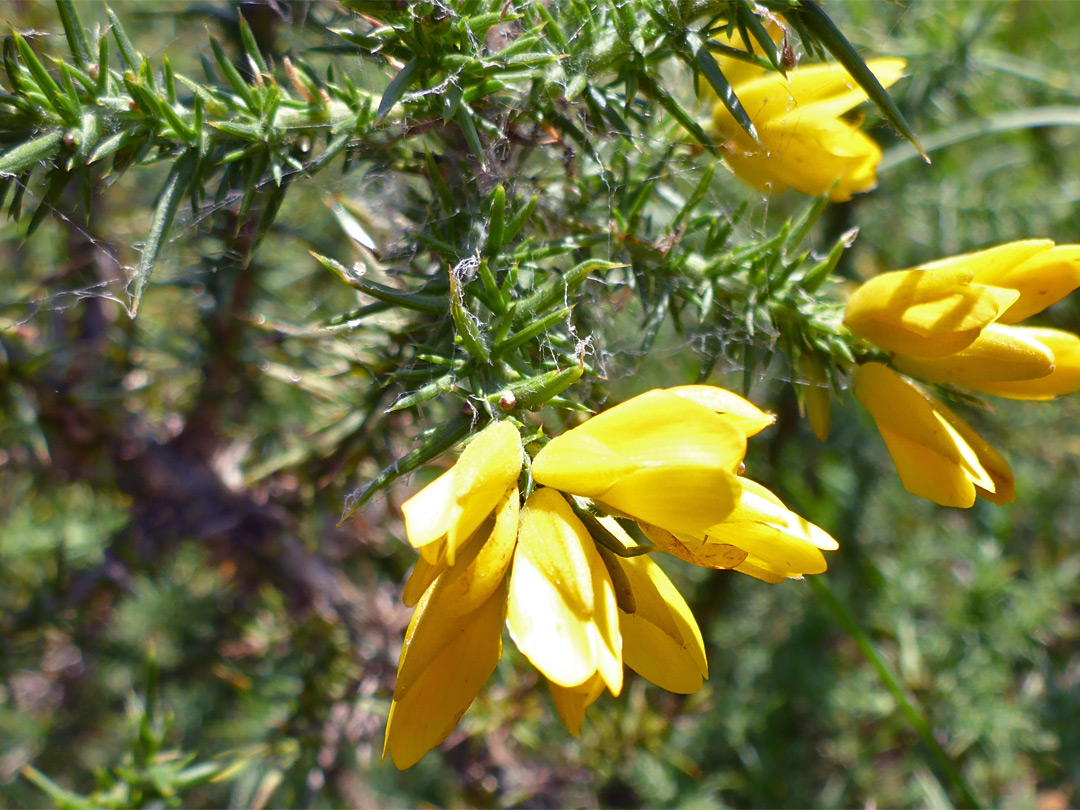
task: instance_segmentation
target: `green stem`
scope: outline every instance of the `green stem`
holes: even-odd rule
[[[968,783],[935,737],[929,723],[878,650],[872,639],[858,623],[855,617],[845,604],[838,598],[824,578],[815,576],[807,578],[815,593],[837,621],[842,625],[861,652],[877,672],[882,682],[898,703],[903,714],[932,754],[939,767],[959,794],[967,806],[978,809],[982,806]]]

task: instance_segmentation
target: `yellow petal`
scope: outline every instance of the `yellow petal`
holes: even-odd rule
[[[558,713],[571,735],[575,737],[579,737],[586,710],[601,694],[605,686],[603,679],[599,675],[595,674],[582,684],[572,687],[562,686],[548,679],[548,686]]]
[[[537,489],[522,508],[517,547],[514,554],[507,616],[510,633],[520,651],[550,680],[567,687],[578,686],[598,672],[614,695],[620,691],[622,680],[621,641],[613,586],[609,575],[589,533],[560,494],[552,489]]]
[[[707,542],[734,546],[745,550],[749,556],[764,562],[772,569],[789,577],[822,573],[828,568],[820,549],[832,550],[838,547],[836,541],[823,530],[784,507],[776,496],[760,484],[743,478],[743,490],[740,505],[728,520],[710,529]]]
[[[406,769],[419,761],[427,751],[439,744],[449,735],[496,667],[502,651],[501,631],[505,614],[506,590],[505,584],[473,613],[457,617],[450,633],[440,636],[443,644],[405,689],[396,690],[386,728],[383,760],[389,752],[397,768]],[[418,607],[412,627],[414,640],[428,634],[423,615],[439,608],[429,602],[425,607]],[[402,666],[411,649],[407,647],[402,651]]]
[[[434,598],[438,600],[442,610],[449,615],[460,615],[471,612],[488,599],[502,582],[510,565],[517,538],[519,510],[519,494],[515,487],[507,493],[497,508],[494,523],[489,533],[480,536],[480,543],[474,543],[471,539],[459,556],[457,563],[439,577]]]
[[[936,405],[941,417],[946,420],[977,460],[977,464],[985,477],[989,478],[991,484],[975,481],[976,490],[979,496],[996,504],[1008,503],[1015,500],[1015,479],[1007,461],[950,409],[939,401]]]
[[[415,607],[422,596],[435,581],[440,574],[448,568],[444,562],[432,565],[422,555],[417,561],[404,586],[402,597],[403,603],[409,607]]]
[[[715,386],[703,385],[688,385],[664,389],[669,393],[682,397],[703,406],[716,413],[725,415],[729,422],[738,427],[748,439],[776,421],[774,415],[763,411],[746,399],[726,389]]]
[[[1048,348],[1019,328],[990,324],[982,330],[977,339],[961,351],[943,358],[913,358],[902,355],[895,355],[894,363],[899,370],[929,382],[947,383],[970,388],[975,381],[1000,382],[1044,378],[1054,370],[1054,356]]]
[[[454,565],[457,551],[491,512],[518,477],[522,463],[522,450],[518,431],[511,423],[503,421],[495,423],[477,435],[465,449],[455,466],[419,493],[404,503],[402,507],[408,539],[421,553],[428,562],[434,565],[443,560],[449,565]]]
[[[737,427],[733,419],[671,392],[655,390],[631,399],[590,419],[578,427],[552,440],[534,459],[532,470],[536,482],[567,492],[596,499],[628,515],[677,531],[696,533],[724,518],[734,507],[740,487],[734,474],[741,463],[746,448],[745,428]]]
[[[619,559],[635,593],[636,609],[633,614],[619,611],[623,640],[623,659],[626,665],[653,683],[672,692],[687,694],[698,691],[708,672],[704,646],[699,628],[685,600],[656,563],[647,556]]]
[[[1059,301],[1080,286],[1080,244],[1054,247],[1039,251],[1010,268],[985,267],[980,265],[976,270],[976,280],[980,283],[1017,290],[1021,296],[1000,319],[1002,323],[1012,324],[1017,323]],[[1054,244],[1048,240],[1040,240],[1038,244]]]
[[[454,482],[454,469],[451,468],[404,503],[402,508],[408,540],[415,548],[422,549],[444,538],[453,520],[455,505],[453,496]],[[432,565],[437,561],[438,551],[431,558]]]
[[[1054,370],[1047,376],[1038,379],[1008,382],[994,381],[978,381],[968,383],[968,387],[977,392],[1007,398],[1025,400],[1048,400],[1062,395],[1080,391],[1080,337],[1072,333],[1056,329],[1028,327],[1012,327],[1028,337],[1037,341],[1053,354]]]
[[[946,506],[970,507],[977,494],[998,503],[1014,498],[1011,472],[1005,460],[948,408],[910,380],[905,379],[881,364],[868,363],[857,367],[853,388],[856,398],[874,417],[905,488],[912,493]]]
[[[882,274],[867,281],[852,294],[846,307],[844,323],[854,333],[889,351],[914,357],[942,357],[959,351],[972,343],[986,326],[994,322],[1020,295],[1015,291],[969,283],[973,272],[961,267],[943,267],[935,269],[899,271]]]

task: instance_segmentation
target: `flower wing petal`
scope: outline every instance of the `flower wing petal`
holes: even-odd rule
[[[502,626],[505,614],[506,588],[504,584],[477,610],[458,619],[453,633],[442,638],[443,644],[426,665],[399,695],[397,688],[386,727],[383,758],[389,753],[398,769],[406,769],[421,759],[427,751],[441,743],[451,732],[494,670],[502,652]],[[423,634],[425,630],[417,627],[416,632]],[[403,664],[408,651],[403,651]]]

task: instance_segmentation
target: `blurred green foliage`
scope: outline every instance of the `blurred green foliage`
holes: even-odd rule
[[[903,491],[868,416],[849,402],[835,410],[829,443],[818,442],[799,418],[789,359],[806,350],[842,358],[834,314],[801,284],[857,226],[853,248],[834,251],[839,276],[851,279],[1026,236],[1076,242],[1080,80],[1065,69],[1079,58],[1080,4],[913,0],[901,3],[829,2],[825,8],[862,54],[905,56],[909,75],[890,94],[934,161],[929,167],[888,127],[872,128],[887,153],[876,192],[827,208],[793,195],[767,199],[741,187],[713,157],[692,90],[693,31],[730,3],[620,3],[482,4],[195,4],[77,4],[88,30],[104,33],[117,72],[104,95],[129,100],[96,123],[79,116],[55,61],[67,48],[58,6],[10,5],[8,16],[62,91],[32,111],[1,97],[0,153],[29,139],[38,149],[3,189],[10,214],[0,230],[0,804],[7,806],[784,806],[950,806],[968,803],[848,632],[806,582],[770,587],[744,577],[663,563],[695,609],[710,653],[710,681],[697,696],[672,696],[631,677],[622,696],[592,706],[579,741],[567,737],[536,677],[510,649],[481,697],[445,745],[404,775],[378,761],[406,611],[397,596],[414,555],[403,542],[396,505],[433,471],[387,489],[358,490],[418,445],[417,466],[500,409],[522,414],[540,385],[549,423],[649,388],[705,379],[749,392],[779,417],[746,459],[755,476],[841,540],[827,576],[976,798],[987,805],[1062,807],[1077,803],[1080,778],[1080,401],[993,404],[972,424],[1014,462],[1018,503],[956,512],[918,501]],[[1080,304],[1066,301],[1044,320],[1080,332]],[[95,53],[75,41],[73,60],[92,82]],[[207,134],[197,138],[195,87],[219,86],[199,103]],[[766,295],[752,294],[779,267],[787,276]],[[538,288],[546,294],[524,316],[516,310]],[[289,111],[280,129],[268,108]]]

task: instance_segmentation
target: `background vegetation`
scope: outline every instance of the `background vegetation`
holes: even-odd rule
[[[863,54],[907,57],[909,76],[889,93],[934,159],[929,167],[866,106],[862,109],[886,153],[878,190],[825,210],[803,242],[782,230],[813,203],[795,193],[768,199],[741,186],[686,127],[708,119],[674,37],[662,59],[642,60],[635,35],[666,36],[643,2],[589,5],[564,0],[479,25],[460,24],[488,10],[391,3],[157,3],[79,4],[87,47],[64,36],[60,6],[7,2],[0,9],[59,87],[38,113],[19,105],[11,76],[37,81],[13,38],[0,108],[0,155],[29,140],[43,150],[2,182],[7,216],[0,226],[0,806],[180,804],[195,806],[597,806],[1070,806],[1080,779],[1080,400],[985,405],[972,424],[1012,459],[1020,495],[1013,506],[944,510],[904,493],[869,417],[845,397],[824,445],[798,416],[789,348],[829,345],[828,318],[794,291],[753,298],[753,273],[811,250],[803,274],[855,226],[859,236],[835,269],[838,282],[1026,236],[1079,243],[1080,81],[1066,67],[1079,61],[1080,4],[1053,2],[828,2],[827,11]],[[751,473],[840,540],[822,589],[800,581],[773,588],[737,575],[669,565],[706,633],[711,678],[699,695],[676,697],[632,677],[620,699],[602,698],[590,711],[580,741],[567,737],[544,690],[512,650],[450,741],[406,774],[378,761],[406,611],[397,596],[414,554],[404,543],[397,505],[435,472],[428,468],[379,491],[337,523],[383,467],[413,448],[446,446],[511,389],[523,409],[537,385],[577,369],[585,374],[552,405],[600,405],[652,388],[703,379],[741,389],[780,417],[747,458]],[[561,291],[519,318],[484,275],[531,290],[588,261],[593,274],[571,313]],[[91,92],[49,58],[63,59],[95,81],[97,31],[106,32],[117,108],[78,104]],[[703,23],[726,2],[664,6],[660,18]],[[1045,322],[1080,332],[1076,296],[1049,312]],[[486,349],[505,359],[495,378],[474,359]],[[177,125],[162,108],[171,91],[189,114]],[[909,698],[902,704],[874,666],[875,655]],[[196,90],[207,126],[202,142],[193,123]],[[416,56],[410,85],[387,89]],[[918,716],[929,724],[940,751],[919,736]],[[553,406],[543,416],[556,426],[573,415]],[[491,239],[493,217],[503,217],[504,239]],[[276,104],[289,124],[266,126]]]

